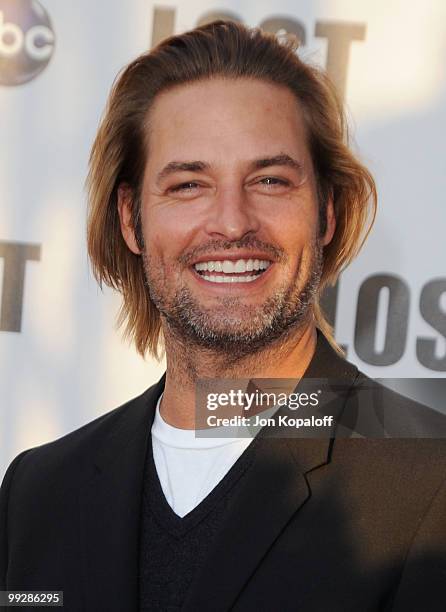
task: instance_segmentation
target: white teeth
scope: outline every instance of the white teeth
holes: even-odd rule
[[[235,267],[233,262],[231,261],[225,260],[222,265],[222,271],[225,273],[230,273],[235,272]]]
[[[234,276],[218,276],[212,275],[208,276],[204,275],[203,278],[208,281],[216,283],[228,283],[251,282],[255,280],[259,277],[257,276],[242,276],[238,277]]]
[[[236,261],[227,260],[221,261],[222,260],[215,261],[201,262],[194,265],[194,266],[197,271],[222,272],[225,274],[238,274],[256,270],[265,270],[270,266],[271,262],[267,260],[249,259],[240,259]]]

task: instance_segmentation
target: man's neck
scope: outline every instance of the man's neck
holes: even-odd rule
[[[265,378],[283,378],[298,379],[303,375],[309,364],[315,351],[317,334],[315,326],[312,322],[304,328],[299,330],[284,341],[280,342],[235,361],[230,359],[229,355],[219,354],[197,347],[192,348],[169,334],[165,333],[167,370],[165,387],[159,413],[167,423],[182,429],[195,429],[195,388],[197,380],[201,378],[232,378],[236,379]]]

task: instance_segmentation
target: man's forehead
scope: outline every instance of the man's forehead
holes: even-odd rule
[[[219,167],[228,166],[253,170],[274,165],[290,166],[297,169],[308,156],[305,124],[299,104],[293,93],[285,87],[272,85],[260,79],[208,79],[204,81],[177,86],[158,95],[148,115],[146,135],[149,155],[147,161],[160,180],[175,172],[183,171],[202,172]]]
[[[271,118],[271,124],[291,120],[298,125],[304,122],[301,105],[296,96],[288,87],[257,78],[232,78],[214,77],[175,85],[157,94],[151,104],[147,119],[149,131],[159,128],[172,130],[186,128],[197,120],[202,123],[209,122],[215,125],[224,124],[227,129],[231,128],[231,123],[241,119],[255,123],[259,116]]]

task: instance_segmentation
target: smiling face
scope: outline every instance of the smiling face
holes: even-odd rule
[[[295,97],[288,89],[259,80],[215,78],[176,87],[157,96],[150,112],[149,149],[141,193],[141,213],[144,248],[142,253],[147,282],[152,300],[160,311],[164,323],[186,340],[200,346],[239,355],[261,348],[307,322],[313,298],[319,283],[322,261],[322,247],[331,240],[335,226],[332,204],[327,207],[328,223],[324,237],[319,235],[317,193],[313,167],[306,140],[303,118]],[[131,251],[140,253],[131,224],[131,204],[129,192],[123,187],[119,193],[119,210],[123,235]]]

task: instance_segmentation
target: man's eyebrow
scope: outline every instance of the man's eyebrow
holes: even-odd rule
[[[261,159],[254,160],[252,163],[252,169],[260,169],[265,168],[276,165],[281,166],[288,166],[292,168],[298,169],[302,169],[302,163],[296,160],[287,154],[280,154],[275,156]]]
[[[211,168],[210,164],[202,161],[184,161],[180,162],[176,161],[170,161],[157,175],[156,181],[158,185],[166,177],[176,172],[186,171],[193,172],[202,172]],[[278,155],[270,157],[256,159],[250,162],[249,166],[251,171],[266,168],[272,166],[286,166],[297,169],[302,169],[302,163],[294,159],[287,154],[278,154]]]
[[[210,165],[204,162],[200,161],[183,161],[185,162],[170,161],[157,175],[156,181],[158,185],[164,178],[174,173],[182,171],[197,172],[203,171],[209,169]]]

